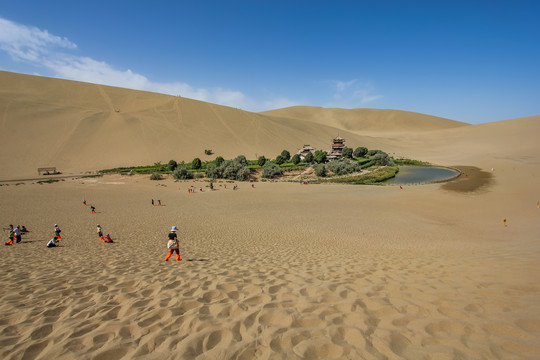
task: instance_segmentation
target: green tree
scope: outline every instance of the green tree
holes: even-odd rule
[[[314,157],[312,152],[308,152],[304,158],[304,161],[309,164],[313,162],[314,161]]]
[[[173,173],[173,176],[176,180],[191,179],[193,178],[193,174],[192,172],[188,170],[186,166],[182,164],[177,167]]]
[[[250,169],[248,167],[244,166],[237,171],[236,178],[236,180],[241,181],[243,181],[248,180],[251,173]]]
[[[317,150],[314,155],[314,161],[320,164],[324,163],[326,162],[326,158],[327,152],[322,150]]]
[[[353,153],[354,157],[359,158],[359,157],[363,157],[367,154],[368,150],[367,148],[363,147],[357,147],[354,151]]]
[[[167,169],[170,171],[174,171],[175,170],[177,166],[177,162],[174,160],[170,160],[167,165]]]
[[[372,158],[371,156],[371,160],[374,161],[375,165],[384,166],[386,165],[393,166],[395,165],[394,161],[391,159],[389,155],[381,151],[373,156]]]
[[[285,158],[281,155],[278,155],[275,160],[275,163],[278,165],[280,165],[286,162]]]
[[[281,152],[281,156],[284,158],[285,162],[289,160],[291,157],[290,152],[286,150],[284,150]]]
[[[222,176],[220,167],[217,166],[213,164],[210,164],[206,169],[205,174],[206,172],[206,177],[213,179],[221,178]]]
[[[281,167],[273,163],[268,162],[264,167],[263,170],[262,176],[265,178],[272,178],[276,176],[277,175],[281,175],[282,171]]]
[[[202,163],[200,159],[201,158],[196,158],[192,161],[191,166],[192,164],[192,169],[200,169],[202,167]]]
[[[314,168],[316,176],[323,177],[327,176],[326,175],[326,166],[323,164],[317,164],[313,166],[315,167]]]
[[[246,157],[243,155],[238,155],[234,160],[238,162],[243,166],[247,166],[248,164]]]
[[[342,151],[342,156],[346,158],[351,159],[353,155],[353,149],[348,147],[344,147]]]
[[[267,160],[264,156],[260,156],[257,161],[258,165],[262,167],[264,166]]]
[[[295,156],[294,154],[291,160],[292,163],[296,165],[301,161],[299,154],[295,154]]]
[[[215,159],[216,166],[219,166],[225,161],[223,157],[219,156]]]

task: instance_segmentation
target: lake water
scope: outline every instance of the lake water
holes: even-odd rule
[[[399,166],[400,171],[395,177],[384,182],[383,184],[409,184],[426,183],[442,181],[450,179],[458,175],[457,171],[445,168],[415,166]]]

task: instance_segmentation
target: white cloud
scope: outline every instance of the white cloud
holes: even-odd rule
[[[48,31],[12,22],[0,17],[0,49],[6,52],[16,61],[24,61],[38,68],[44,68],[51,72],[53,77],[154,92],[180,96],[223,105],[254,111],[268,110],[268,106],[285,103],[288,107],[295,103],[284,98],[262,101],[257,101],[248,97],[240,91],[221,88],[197,88],[182,82],[174,82],[164,83],[151,81],[146,77],[130,70],[119,70],[105,62],[96,60],[88,57],[71,54],[67,51],[78,48],[76,44],[65,38],[50,34]]]
[[[373,93],[373,87],[368,83],[362,83],[355,79],[347,81],[340,81],[334,80],[330,82],[334,91],[332,95],[332,100],[328,102],[325,106],[330,107],[339,107],[352,108],[364,105],[378,100],[384,97],[382,95]]]
[[[338,92],[342,92],[344,91],[355,83],[356,83],[357,80],[355,79],[345,82],[343,81],[334,81],[336,88],[336,89]]]
[[[76,44],[73,43],[66,38],[62,38],[48,33],[35,27],[30,27],[23,25],[17,24],[6,19],[0,18],[0,49],[4,50],[15,59],[27,60],[32,62],[37,61],[52,49],[57,47],[61,48],[70,49],[76,48]]]

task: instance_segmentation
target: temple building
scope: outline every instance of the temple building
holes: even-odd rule
[[[330,151],[327,155],[327,160],[335,160],[341,158],[343,149],[345,147],[344,143],[346,139],[342,138],[338,135],[337,137],[333,139],[332,146]]]
[[[300,157],[301,160],[304,160],[307,154],[310,152],[313,154],[316,150],[316,149],[308,144],[305,144],[297,153]]]

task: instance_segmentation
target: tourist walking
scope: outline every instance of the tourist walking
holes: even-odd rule
[[[97,231],[98,237],[101,238],[99,239],[103,241],[103,232],[101,227],[98,223],[97,226]]]
[[[94,214],[96,213],[95,208],[94,206],[91,206],[91,213]]]
[[[169,252],[165,258],[164,261],[168,261],[174,252],[176,252],[176,262],[181,261],[179,250],[179,244],[177,236],[178,227],[174,226],[171,229],[170,233],[168,235],[168,239],[167,247],[169,250]]]
[[[8,241],[4,244],[7,245],[13,245],[14,243],[14,232],[12,227],[10,224],[10,227],[8,229]]]
[[[59,240],[61,238],[60,233],[61,233],[61,229],[59,228],[58,224],[55,224],[54,231],[56,238],[57,236]]]

